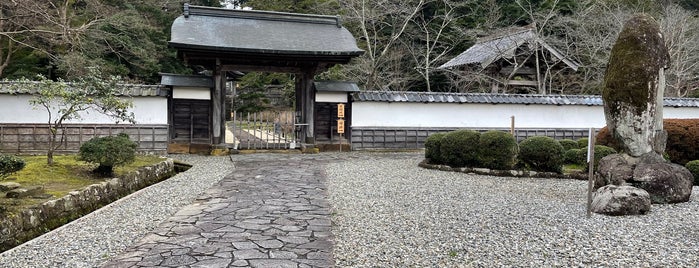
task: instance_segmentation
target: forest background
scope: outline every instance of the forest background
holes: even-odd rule
[[[546,94],[599,94],[610,50],[624,22],[634,13],[647,12],[660,23],[671,57],[671,63],[668,67],[666,97],[699,97],[699,0],[227,0],[223,1],[213,0],[5,0],[0,3],[0,79],[32,78],[39,74],[54,79],[74,80],[85,75],[91,67],[98,67],[104,73],[120,76],[132,83],[159,83],[159,72],[188,74],[204,72],[199,66],[186,66],[167,45],[172,21],[180,15],[185,2],[195,5],[331,15],[341,15],[345,27],[351,31],[365,54],[346,65],[336,66],[315,78],[354,81],[367,90],[462,92],[490,92],[489,83],[496,79],[482,72],[465,72],[461,69],[444,70],[437,67],[469,48],[479,39],[515,27],[533,25],[540,37],[580,65],[577,71],[552,74]],[[239,81],[241,87],[258,87],[271,83],[293,86],[293,74],[248,74]]]

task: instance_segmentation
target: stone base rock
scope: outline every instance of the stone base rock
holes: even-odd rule
[[[649,153],[639,157],[634,157],[624,154],[615,154],[606,156],[600,160],[599,166],[595,178],[595,187],[596,189],[606,185],[629,185],[646,190],[650,195],[652,203],[672,203],[685,202],[689,200],[692,191],[693,179],[692,173],[684,167],[676,164],[670,163],[664,159],[659,154],[653,153]]]
[[[650,194],[652,203],[676,203],[689,201],[693,185],[693,176],[690,171],[681,165],[670,163],[639,163],[634,170],[633,180],[628,182],[634,186],[645,190]]]
[[[650,210],[651,204],[650,194],[644,190],[630,186],[625,185],[621,186],[613,185],[607,185],[600,188],[595,191],[592,203],[591,210],[596,213],[614,216],[629,215],[640,215],[645,214]]]

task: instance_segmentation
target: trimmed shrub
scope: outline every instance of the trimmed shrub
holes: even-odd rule
[[[687,162],[687,164],[685,166],[692,174],[694,178],[694,185],[699,185],[699,160],[694,160]]]
[[[573,149],[578,149],[579,147],[577,142],[571,139],[563,139],[558,141],[563,147],[565,152],[566,151]]]
[[[564,152],[564,163],[567,164],[579,164],[578,157],[579,152],[582,151],[579,149],[569,149]]]
[[[563,150],[563,146],[557,141],[550,137],[542,136],[534,136],[536,137],[531,137],[524,140],[519,144],[519,152],[518,159],[527,167],[533,170],[540,171],[555,172],[562,173],[563,157],[564,152]]]
[[[663,122],[663,128],[667,131],[668,135],[666,146],[666,152],[672,162],[683,165],[692,160],[699,159],[699,119],[665,119]],[[597,144],[608,146],[616,149],[621,152],[620,147],[614,138],[613,140],[607,127],[606,127],[601,129],[597,136]]]
[[[515,137],[509,133],[501,131],[489,131],[480,135],[479,143],[480,155],[479,161],[482,167],[493,169],[504,170],[512,169],[515,163],[517,151],[517,143]]]
[[[25,167],[26,163],[24,160],[18,157],[10,155],[0,155],[0,179],[5,179],[10,175],[21,170]]]
[[[585,147],[588,147],[589,139],[587,138],[582,138],[577,140],[577,144],[578,144],[577,148],[581,149]]]
[[[97,163],[100,165],[93,171],[96,173],[107,176],[113,174],[113,167],[127,164],[133,162],[135,158],[135,151],[137,144],[129,139],[129,135],[121,133],[116,136],[100,137],[92,138],[80,147],[78,158],[79,160],[93,163]]]
[[[458,130],[447,133],[442,139],[440,146],[441,160],[446,164],[452,167],[478,166],[478,156],[479,152],[478,148],[479,144],[480,133],[469,130]]]
[[[600,160],[605,156],[617,153],[617,151],[611,147],[600,145],[595,145],[594,148],[595,153],[594,158],[594,167],[596,168],[598,165]],[[585,170],[588,170],[587,161],[587,152],[589,148],[585,147],[580,149],[577,158],[578,162],[577,163],[581,165],[585,165]]]
[[[440,148],[442,139],[447,134],[443,133],[436,133],[431,135],[426,139],[425,144],[425,158],[429,159],[429,162],[433,164],[443,164],[441,157],[441,153]]]

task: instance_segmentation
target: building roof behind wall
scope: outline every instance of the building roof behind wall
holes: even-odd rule
[[[157,85],[124,84],[119,84],[120,88],[119,87],[117,96],[130,96],[134,97],[139,96],[144,97],[161,96],[161,86]],[[35,85],[40,82],[34,81],[25,82],[17,81],[0,81],[0,94],[33,94],[37,93],[38,89]]]
[[[314,84],[316,91],[321,92],[359,92],[360,90],[357,84],[353,82],[335,81],[315,81]]]
[[[161,73],[161,85],[170,86],[192,87],[196,87],[213,88],[214,84],[213,77],[209,76],[195,75],[181,75],[177,74]]]
[[[452,93],[430,92],[408,92],[386,91],[364,91],[351,94],[353,101],[360,102],[402,102],[425,103],[469,103],[492,104],[523,104],[527,105],[531,104],[548,105],[572,105],[603,106],[602,97],[597,95],[546,95],[524,94],[507,94],[485,93]],[[699,99],[693,98],[664,98],[664,106],[669,107],[699,107]]]

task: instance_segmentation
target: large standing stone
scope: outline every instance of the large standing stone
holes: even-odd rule
[[[622,147],[622,151],[636,158],[658,149],[657,153],[662,154],[664,147],[666,135],[662,129],[662,105],[665,84],[664,69],[669,63],[669,55],[657,22],[650,16],[642,14],[636,15],[626,22],[615,44],[612,49],[604,80],[603,95],[606,121],[612,137],[618,140]]]
[[[592,203],[591,210],[596,213],[614,216],[627,215],[635,215],[646,214],[650,209],[651,205],[649,193],[644,190],[630,186],[607,185],[596,190]]]
[[[671,163],[647,163],[641,162],[635,167],[632,181],[629,181],[633,186],[644,189],[648,192],[653,203],[672,203],[685,202],[689,201],[693,185],[693,176],[689,170],[682,166]]]

